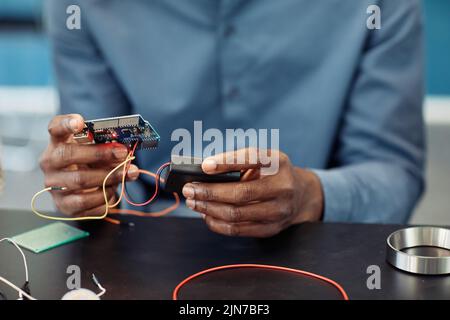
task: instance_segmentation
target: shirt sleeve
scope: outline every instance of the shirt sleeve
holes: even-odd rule
[[[419,1],[388,1],[380,2],[382,24],[380,30],[367,30],[367,39],[348,99],[333,153],[331,168],[327,170],[314,170],[321,181],[325,197],[324,221],[400,223],[405,223],[409,217],[424,188],[424,164],[425,160],[424,127],[422,109],[424,89],[422,27],[421,10]]]
[[[130,113],[131,108],[127,98],[117,81],[110,65],[93,40],[89,31],[88,10],[83,9],[83,1],[51,0],[46,2],[47,25],[48,33],[52,46],[54,65],[60,101],[60,113],[79,113],[87,119],[109,116],[116,116]],[[66,11],[70,5],[78,5],[81,10],[81,29],[68,29],[65,22],[69,16]]]

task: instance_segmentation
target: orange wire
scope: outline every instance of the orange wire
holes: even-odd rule
[[[177,209],[180,203],[180,199],[177,193],[173,193],[175,199],[175,203],[169,207],[165,209],[159,211],[153,212],[144,212],[136,210],[128,209],[117,209],[113,208],[108,211],[112,214],[126,214],[143,217],[161,217]],[[143,169],[139,169],[138,172],[144,174],[151,176],[159,180],[164,183],[164,179],[159,177],[154,173]],[[121,191],[124,192],[124,190]],[[116,219],[111,219],[114,220]]]
[[[120,225],[121,222],[119,220],[107,217],[105,217],[104,220],[108,222],[113,224]]]
[[[147,213],[136,210],[128,209],[117,209],[113,208],[108,211],[112,214],[126,214],[143,217],[161,217],[177,209],[180,203],[180,199],[177,193],[173,193],[175,200],[175,204],[165,209],[159,211],[153,212],[147,212]],[[146,174],[155,178],[155,190],[153,196],[147,201],[143,203],[135,203],[129,199],[123,187],[121,190],[122,195],[129,204],[136,206],[143,206],[153,201],[157,194],[158,190],[159,181],[164,183],[164,179],[159,176],[161,175],[142,169],[138,169],[138,173]],[[119,220],[111,218],[107,218],[106,221],[116,224],[120,224]],[[123,175],[126,175],[131,165],[131,161],[127,166],[124,166]],[[130,156],[134,156],[135,151],[138,143],[136,143],[130,152]],[[170,163],[165,163],[157,170],[159,171],[163,166],[167,166]]]
[[[201,276],[205,274],[213,272],[227,269],[246,268],[256,268],[261,269],[281,271],[290,272],[297,274],[309,276],[313,278],[321,280],[326,282],[332,285],[339,291],[342,296],[344,300],[350,300],[347,294],[341,285],[335,281],[326,277],[306,271],[290,268],[278,266],[255,264],[234,264],[232,265],[227,265],[215,267],[201,271],[190,276],[185,279],[178,284],[173,291],[172,298],[174,300],[178,300],[178,294],[181,288],[185,285],[192,280]]]
[[[110,209],[110,214],[126,214],[143,217],[161,217],[177,209],[180,203],[180,199],[177,193],[173,193],[175,199],[175,203],[169,207],[160,211],[152,212],[144,212],[136,210],[128,209]]]
[[[160,175],[162,170],[169,165],[170,165],[170,161],[160,166],[157,171],[157,175],[149,171],[138,169],[138,172],[146,174],[154,177],[155,179],[155,189],[153,194],[150,199],[142,203],[136,203],[131,200],[128,196],[127,192],[122,188],[121,196],[123,196],[126,202],[134,206],[145,206],[151,203],[156,197],[158,193],[159,187],[159,183],[160,181],[164,182],[164,179],[161,179]],[[130,157],[134,156],[135,151],[138,144],[138,142],[136,142],[130,152]],[[131,165],[130,161],[127,166],[124,166],[123,171],[123,175],[126,175]]]
[[[158,176],[154,173],[153,172],[142,169],[138,169],[138,172],[141,173],[146,174],[155,178]],[[164,183],[165,182],[164,178],[161,178],[160,176],[159,180]]]
[[[162,170],[170,164],[169,162],[162,164],[158,169],[156,175],[152,172],[140,169],[138,171],[139,173],[143,173],[151,176],[155,178],[155,189],[153,195],[146,201],[142,203],[136,203],[129,199],[129,198],[126,192],[122,193],[126,201],[130,204],[134,206],[145,206],[151,203],[156,197],[158,193],[159,187],[159,183],[160,181],[164,182],[164,180],[160,176]]]
[[[159,180],[159,175],[158,173],[160,169],[168,165],[170,163],[166,163],[161,166],[158,170],[156,175],[147,171],[147,175],[149,172],[155,179],[155,189],[154,193],[150,199],[143,203],[134,203],[128,196],[126,192],[123,192],[123,195],[127,203],[128,203],[135,206],[144,206],[152,202],[156,196],[158,192],[159,183],[158,178]],[[130,152],[130,156],[134,156],[138,142],[136,142]],[[130,161],[127,166],[124,167],[123,174],[125,175],[128,171],[131,165]],[[137,170],[142,173],[145,171],[143,170]]]

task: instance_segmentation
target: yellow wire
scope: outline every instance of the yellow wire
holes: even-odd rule
[[[43,189],[39,191],[32,197],[31,202],[31,209],[33,213],[42,218],[51,220],[64,221],[70,221],[93,220],[97,220],[104,219],[108,214],[109,208],[113,208],[117,206],[120,202],[122,200],[124,184],[126,176],[126,171],[125,169],[128,163],[136,158],[130,153],[125,160],[109,172],[103,181],[103,185],[102,185],[105,202],[105,211],[103,215],[99,216],[73,217],[72,218],[66,217],[57,217],[51,216],[41,213],[36,209],[35,204],[37,197],[44,193],[49,191],[54,190],[55,187],[48,187]],[[119,198],[115,203],[111,205],[108,203],[108,199],[106,191],[106,183],[110,176],[115,172],[124,165],[124,170],[123,172],[121,190]],[[59,190],[66,190],[66,187],[60,187]]]

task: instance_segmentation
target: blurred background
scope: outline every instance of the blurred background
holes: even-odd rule
[[[38,159],[47,142],[47,122],[58,110],[57,95],[54,88],[55,81],[52,74],[51,59],[48,41],[44,33],[42,0],[0,0],[0,157],[4,172],[4,186],[0,196],[0,208],[15,208],[28,209],[31,196],[43,186],[43,179],[38,166]],[[450,225],[450,34],[450,0],[424,0],[423,5],[426,25],[427,69],[427,95],[425,107],[425,116],[427,124],[428,156],[427,178],[428,186],[426,194],[414,213],[410,222],[417,224],[434,224]],[[53,209],[50,198],[43,198],[39,206],[45,210]]]

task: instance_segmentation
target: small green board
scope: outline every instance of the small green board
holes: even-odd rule
[[[37,228],[21,234],[17,235],[12,238],[18,245],[35,253],[40,253],[85,237],[89,236],[89,233],[61,222],[55,222],[42,227]]]

